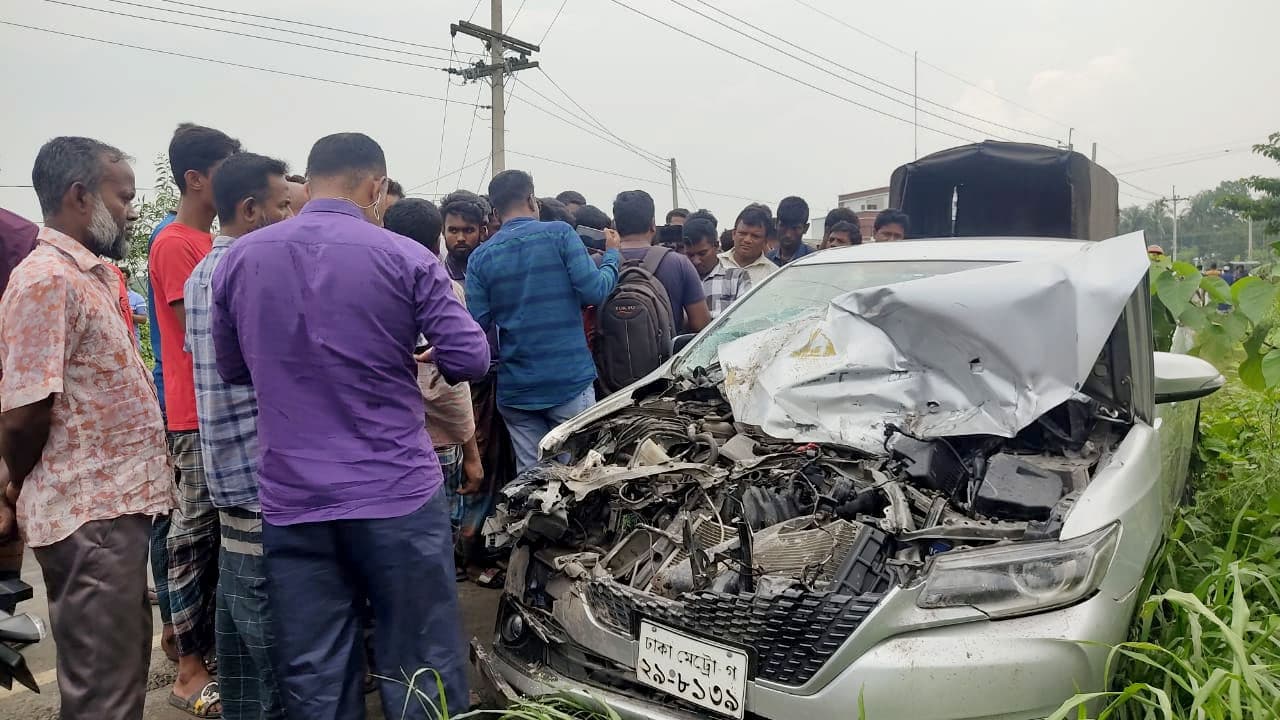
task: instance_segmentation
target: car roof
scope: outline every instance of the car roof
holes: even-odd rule
[[[789,264],[795,266],[837,263],[934,260],[1014,262],[1076,252],[1085,241],[1071,240],[1005,237],[989,238],[954,238],[910,240],[891,242],[865,243],[857,246],[837,247],[808,254]]]

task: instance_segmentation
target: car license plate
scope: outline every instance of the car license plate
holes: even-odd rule
[[[644,684],[709,710],[734,718],[743,719],[749,656],[743,651],[688,635],[641,619],[636,667],[638,679]]]

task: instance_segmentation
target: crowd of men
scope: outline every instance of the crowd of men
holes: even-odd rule
[[[662,362],[675,335],[699,331],[782,265],[821,249],[862,243],[858,217],[848,208],[830,211],[818,249],[805,244],[810,208],[799,196],[745,207],[722,233],[710,212],[672,209],[658,227],[653,197],[639,189],[618,194],[607,213],[573,190],[540,199],[528,172],[508,170],[495,175],[485,196],[460,189],[435,202],[403,195],[377,142],[359,132],[330,135],[315,142],[303,177],[214,128],[183,124],[170,139],[168,157],[180,202],[150,235],[145,300],[119,271],[136,217],[132,160],[118,148],[84,137],[57,137],[41,147],[31,173],[44,227],[0,211],[0,536],[20,532],[40,564],[48,592],[63,720],[141,718],[151,651],[153,601],[163,618],[162,647],[178,667],[169,702],[194,717],[332,719],[363,718],[365,691],[376,687],[389,717],[434,717],[428,706],[470,704],[455,582],[502,587],[501,559],[486,557],[479,536],[501,486],[538,461],[538,444],[548,431]],[[908,218],[888,210],[876,219],[875,241],[903,239]],[[150,332],[154,370],[141,359],[138,332]]]

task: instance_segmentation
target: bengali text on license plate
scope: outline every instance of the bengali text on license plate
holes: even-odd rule
[[[748,656],[740,650],[697,638],[642,620],[640,626],[636,670],[638,678],[642,683],[699,706],[735,718],[743,718],[748,667]]]

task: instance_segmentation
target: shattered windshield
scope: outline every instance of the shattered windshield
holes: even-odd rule
[[[999,264],[993,261],[908,261],[852,262],[791,266],[777,272],[755,292],[743,300],[693,343],[677,364],[676,372],[681,374],[696,368],[705,368],[715,363],[720,345],[753,333],[797,319],[805,315],[823,312],[832,299],[850,291]]]

